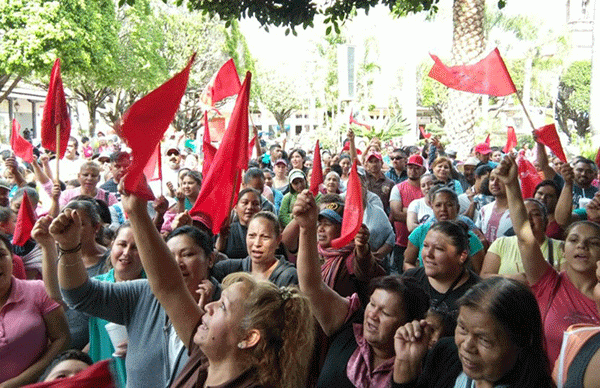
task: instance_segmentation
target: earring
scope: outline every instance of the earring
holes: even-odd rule
[[[238,343],[238,348],[243,349],[246,347],[246,342],[244,341],[242,341]]]

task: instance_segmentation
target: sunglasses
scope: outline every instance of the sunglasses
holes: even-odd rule
[[[401,156],[395,156],[397,157],[392,157],[389,159],[394,160],[402,160],[405,158]]]

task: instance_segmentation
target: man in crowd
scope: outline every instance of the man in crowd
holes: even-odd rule
[[[365,160],[365,169],[367,173],[366,180],[367,178],[367,189],[372,192],[378,195],[383,203],[384,210],[388,215],[390,212],[390,205],[389,201],[391,189],[394,187],[394,182],[385,176],[382,171],[382,164],[383,166],[382,156],[379,152],[371,151],[367,156]]]
[[[401,148],[395,148],[389,156],[391,163],[392,167],[384,175],[391,180],[396,184],[400,183],[407,179],[407,173],[405,164],[406,162],[406,154]]]
[[[118,151],[110,154],[110,170],[112,177],[99,187],[104,190],[115,194],[119,200],[120,195],[118,192],[118,185],[121,179],[124,177],[131,162],[131,158],[129,153],[122,151]]]
[[[481,143],[476,145],[475,150],[475,155],[477,159],[478,159],[480,163],[478,164],[481,165],[486,164],[493,168],[495,168],[498,164],[490,160],[490,155],[491,157],[492,150],[488,144],[486,143]]]

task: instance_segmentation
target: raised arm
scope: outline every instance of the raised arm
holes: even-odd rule
[[[498,176],[505,185],[507,194],[508,204],[511,219],[515,233],[518,239],[519,248],[527,280],[531,286],[536,283],[543,275],[550,265],[543,257],[539,244],[536,240],[531,227],[526,208],[523,201],[518,179],[518,169],[513,156],[506,156],[496,170]]]
[[[350,129],[352,128],[348,129],[347,137],[349,138],[349,152],[352,159],[352,161],[357,160],[358,160],[358,156],[355,144],[355,135],[352,129]]]
[[[194,330],[202,315],[201,311],[187,288],[180,270],[171,252],[154,225],[147,211],[147,202],[131,194],[122,192],[122,200],[124,211],[128,214],[141,261],[153,293],[167,313],[180,339],[187,346],[194,334]]]
[[[54,240],[49,231],[50,224],[52,223],[52,217],[47,215],[38,219],[32,230],[32,238],[40,245],[42,252],[42,276],[44,280],[44,286],[46,291],[50,298],[61,304],[64,304],[60,290],[57,271],[58,257],[55,240]]]
[[[293,214],[300,227],[299,240],[299,248],[297,256],[297,268],[300,290],[309,298],[313,313],[327,336],[334,333],[343,325],[349,310],[349,301],[338,294],[326,285],[322,279],[317,247],[317,237],[316,233],[317,227],[318,208],[312,195],[308,190],[304,190],[298,197],[294,205]]]
[[[537,141],[535,134],[534,135],[534,139],[536,139],[537,155],[537,161],[540,168],[544,175],[544,179],[552,180],[556,174],[556,173],[549,164],[548,157],[546,152],[545,145]]]
[[[561,174],[564,180],[564,184],[555,208],[555,220],[562,228],[566,228],[571,223],[573,206],[572,202],[573,198],[573,184],[574,174],[572,166],[568,163],[564,163],[561,168]]]
[[[378,263],[373,253],[371,252],[369,243],[368,243],[370,235],[369,229],[363,224],[357,233],[354,239],[355,244],[354,253],[353,269],[357,279],[364,282],[368,282],[373,278],[385,275],[385,271],[383,269]]]
[[[74,289],[83,285],[88,279],[88,275],[84,264],[82,260],[81,247],[81,233],[82,225],[78,210],[65,208],[52,222],[49,227],[49,232],[58,244],[59,252],[58,276],[60,287],[66,290]]]

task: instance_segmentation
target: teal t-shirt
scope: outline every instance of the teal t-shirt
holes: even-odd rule
[[[419,248],[418,261],[419,259],[419,265],[423,265],[421,254],[422,249],[424,240],[429,230],[433,223],[425,223],[415,228],[408,238],[410,242],[414,245]],[[469,229],[469,242],[470,256],[474,255],[483,249],[483,245],[477,236]]]

